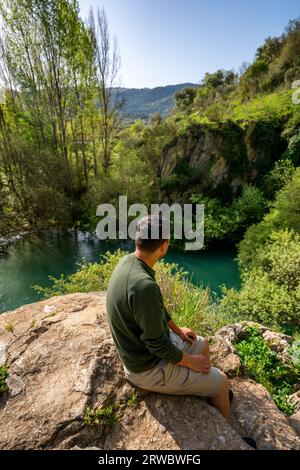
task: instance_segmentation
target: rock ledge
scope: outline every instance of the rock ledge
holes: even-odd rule
[[[240,437],[247,434],[256,439],[259,449],[300,449],[300,439],[296,432],[299,427],[299,417],[289,418],[279,411],[267,391],[260,385],[248,379],[236,377],[231,380],[235,395],[231,425],[204,399],[193,397],[178,397],[148,393],[138,390],[126,381],[110,335],[105,312],[105,293],[71,294],[24,306],[14,311],[0,315],[0,364],[7,364],[9,368],[8,384],[10,391],[0,398],[0,449],[166,449],[250,449]],[[237,324],[222,329],[215,335],[213,349],[215,362],[233,376],[240,364],[234,349],[235,334],[243,329],[244,325]],[[87,409],[106,408],[110,405],[115,406],[118,423],[111,425],[103,421],[96,425],[87,426],[83,421]],[[287,337],[279,341],[288,341]]]

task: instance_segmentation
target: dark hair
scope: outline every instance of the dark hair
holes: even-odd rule
[[[136,227],[136,232],[135,243],[138,248],[144,251],[153,252],[157,250],[163,243],[165,241],[169,239],[169,232],[166,233],[166,228],[161,217],[156,215],[149,215],[142,218],[138,223]]]

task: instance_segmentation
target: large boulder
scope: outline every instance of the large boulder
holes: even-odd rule
[[[239,378],[232,381],[235,394],[231,425],[204,399],[196,397],[169,396],[150,393],[137,389],[126,380],[109,332],[105,308],[105,293],[71,294],[24,306],[14,311],[0,315],[0,361],[9,367],[8,385],[10,390],[0,398],[0,449],[69,449],[73,448],[128,449],[250,449],[240,437],[246,433],[258,438],[258,448],[277,449],[300,448],[299,440],[287,417],[279,411],[262,386]],[[267,438],[259,436],[260,423],[267,420]],[[101,417],[94,413],[97,408]],[[222,357],[224,365],[227,358]],[[231,354],[236,354],[229,348]]]
[[[233,427],[241,434],[250,436],[255,439],[258,449],[273,450],[271,449],[285,450],[300,449],[300,439],[296,432],[296,428],[290,420],[291,419],[278,409],[267,390],[261,385],[249,379],[239,379],[235,378],[231,382],[232,389],[238,398],[235,402],[232,410],[231,419]]]

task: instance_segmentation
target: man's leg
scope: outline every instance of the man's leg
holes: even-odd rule
[[[204,339],[204,343],[202,351],[201,355],[202,354],[208,358],[210,361],[210,357],[209,344],[207,339]]]
[[[229,381],[227,376],[223,372],[224,378],[224,383],[218,394],[214,397],[212,398],[208,398],[209,403],[218,409],[219,412],[228,420],[229,420],[230,411],[229,390]]]
[[[172,331],[171,336],[172,341],[181,349],[191,354],[203,354],[210,360],[209,344],[207,339],[197,335],[195,342],[191,343],[182,340],[176,335]],[[229,381],[226,375],[222,372],[220,373],[223,375],[224,381],[223,385],[216,396],[212,398],[208,397],[208,400],[211,405],[217,408],[220,413],[227,419],[229,419],[230,412],[229,389]]]
[[[228,392],[228,380],[226,375],[221,371],[215,367],[211,367],[208,373],[199,373],[185,367],[163,361],[162,360],[156,367],[146,372],[136,374],[132,373],[126,374],[129,381],[142,388],[150,390],[155,392],[173,395],[196,395],[204,397],[210,397],[210,403],[217,408],[222,415],[227,419],[229,418],[229,412],[230,406]],[[183,341],[176,335],[171,332],[171,339],[179,348],[191,354],[209,354],[209,346],[207,340],[198,336],[193,344]]]
[[[195,341],[192,343],[183,340],[177,335],[173,332],[171,331],[170,335],[171,339],[172,342],[180,349],[190,354],[202,354],[208,358],[210,361],[210,357],[209,344],[207,339],[198,335],[196,337]]]

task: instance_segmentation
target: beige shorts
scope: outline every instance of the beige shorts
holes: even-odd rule
[[[208,373],[196,372],[186,367],[167,362],[162,359],[155,367],[144,372],[138,373],[130,371],[124,366],[126,378],[135,385],[146,390],[173,395],[195,395],[209,397],[213,397],[217,395],[222,387],[224,382],[224,375],[217,367],[211,367]],[[204,347],[204,338],[198,335],[193,344],[182,340],[178,335],[170,331],[171,339],[174,344],[180,349],[190,354],[201,354]]]

